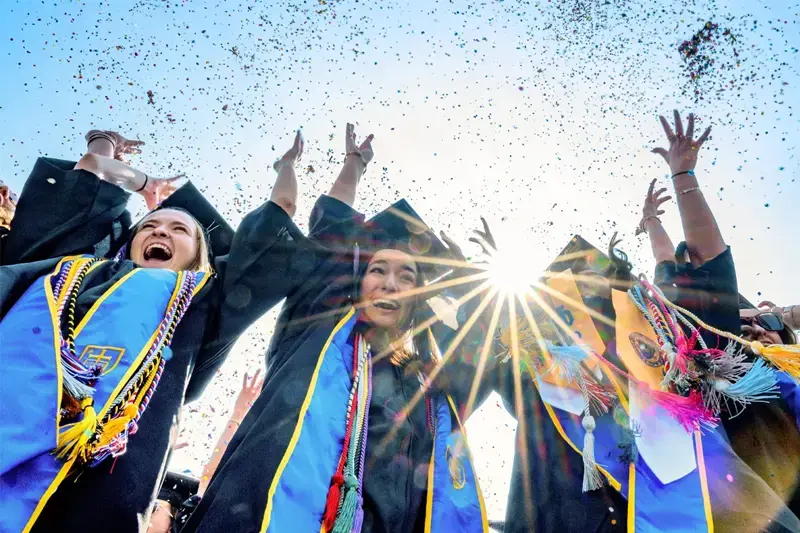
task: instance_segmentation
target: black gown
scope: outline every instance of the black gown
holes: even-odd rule
[[[88,254],[98,257],[113,257],[130,238],[131,216],[127,209],[130,194],[84,170],[73,170],[77,162],[48,158],[39,158],[25,183],[12,225],[14,238],[11,240],[11,230],[0,228],[0,265],[8,265],[70,255]],[[174,207],[186,209],[207,229],[213,257],[229,253],[233,231],[223,218],[189,181],[161,203],[162,207]]]
[[[352,271],[353,266],[336,253],[318,249],[314,260],[313,275],[290,292],[280,315],[267,359],[268,370],[263,390],[230,443],[199,505],[182,531],[203,533],[235,531],[243,533],[259,532],[265,508],[266,497],[275,472],[290,439],[319,354],[332,329],[344,312],[311,321],[305,319],[335,308],[342,303],[334,287]],[[386,359],[374,363],[373,370],[373,397],[370,405],[364,488],[364,514],[363,533],[415,533],[424,531],[427,472],[433,443],[427,427],[424,402],[419,402],[402,423],[396,424],[397,416],[420,389],[415,365],[396,367]],[[363,222],[363,216],[345,204],[324,195],[316,204],[310,223],[310,240],[326,243],[325,250],[333,250]],[[456,390],[448,390],[457,404],[462,406],[465,395]],[[450,373],[469,379],[459,368],[451,367]],[[394,426],[396,430],[392,439],[385,439]]]
[[[294,250],[292,233],[295,229],[290,217],[276,204],[269,201],[247,216],[238,228],[228,254],[214,259],[215,275],[194,298],[176,331],[171,345],[173,353],[149,406],[140,420],[138,433],[132,437],[125,455],[83,472],[78,478],[65,481],[51,498],[34,526],[33,531],[105,531],[136,532],[148,519],[151,505],[163,478],[170,442],[170,430],[184,402],[196,399],[214,375],[238,336],[251,324],[285,296],[289,280],[300,273],[290,268],[288,249]],[[63,201],[61,197],[43,197],[37,202],[24,202],[24,192],[19,205],[21,218],[7,237],[5,253],[23,248],[16,240],[31,242],[34,231],[19,221],[34,220],[36,208],[43,220],[56,211],[62,221],[81,220],[86,216],[86,203]],[[30,284],[53,269],[59,258],[0,267],[0,319],[4,316]],[[105,290],[135,265],[129,261],[104,264],[87,276],[77,302],[76,319],[80,318]],[[118,188],[102,182],[90,173],[63,169],[55,181],[79,181],[90,190],[103,190],[102,198],[117,211],[108,215],[116,221],[115,212],[123,212],[128,195]],[[103,238],[102,232],[87,235],[58,231],[44,232],[34,250],[90,250]]]
[[[511,484],[504,531],[508,533],[584,533],[618,533],[627,531],[627,500],[610,486],[584,493],[582,489],[583,460],[560,436],[543,406],[537,390],[530,379],[522,376],[526,431],[523,435],[518,430]],[[670,300],[694,313],[706,323],[723,330],[739,333],[738,291],[733,260],[729,249],[699,269],[677,271],[672,264],[658,264],[654,281]],[[723,426],[731,437],[733,450],[780,494],[765,469],[755,468],[758,455],[777,446],[796,450],[797,432],[794,427],[793,437],[779,445],[764,429],[782,427],[775,422],[785,419],[778,402],[750,405],[742,415],[732,420],[723,418]],[[745,529],[747,523],[765,524],[769,516],[759,515],[772,504],[760,506],[755,500],[746,508],[714,516],[716,531],[738,531],[753,533],[758,529]],[[497,389],[510,413],[516,417],[511,373],[501,367],[497,376]],[[607,347],[603,358],[623,368],[615,353],[615,331],[596,319],[594,324]],[[610,302],[595,301],[586,303],[605,316],[615,318],[614,310]],[[728,341],[703,333],[709,346],[724,348]],[[748,439],[752,439],[750,453],[742,454],[744,443],[737,444],[737,439]],[[769,532],[786,532],[778,523],[773,523]],[[755,427],[763,429],[756,439]]]

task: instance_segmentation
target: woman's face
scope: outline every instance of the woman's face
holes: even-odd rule
[[[168,209],[161,209],[148,216],[141,224],[132,242],[130,254],[132,260],[140,266],[147,268],[159,268],[179,271],[187,269],[196,259],[198,252],[199,230],[194,220],[187,214],[180,211]]]
[[[363,315],[367,321],[377,327],[390,330],[398,330],[406,324],[414,304],[414,297],[407,294],[418,286],[418,272],[416,263],[410,255],[400,250],[384,249],[374,254],[361,281],[360,291],[361,297],[360,302],[363,306]]]
[[[779,331],[769,331],[760,326],[756,321],[751,318],[741,318],[742,330],[742,334],[744,338],[750,341],[757,341],[766,346],[774,344],[784,344]]]

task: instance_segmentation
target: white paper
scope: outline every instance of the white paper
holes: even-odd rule
[[[558,386],[544,381],[537,376],[536,378],[539,392],[542,400],[552,406],[575,415],[582,415],[584,412],[585,404],[583,396],[580,390]]]
[[[427,304],[429,305],[436,315],[445,325],[454,330],[458,329],[459,325],[457,316],[459,307],[458,302],[455,298],[440,296],[436,296],[427,300]]]
[[[654,402],[649,402],[643,405],[643,400],[638,393],[635,387],[631,387],[629,400],[630,406],[630,419],[632,424],[636,423],[641,435],[635,438],[639,454],[656,476],[662,483],[667,484],[682,478],[695,470],[697,466],[692,435],[682,426],[663,408]]]

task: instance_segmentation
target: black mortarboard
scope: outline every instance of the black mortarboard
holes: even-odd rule
[[[176,208],[183,209],[194,217],[203,227],[207,234],[212,256],[217,257],[228,254],[233,240],[234,231],[224,218],[191,182],[187,182],[161,203],[161,208]]]
[[[363,223],[361,230],[355,235],[355,240],[358,245],[362,261],[368,261],[371,254],[382,249],[391,248],[401,249],[418,258],[418,264],[426,279],[431,280],[446,272],[453,267],[436,264],[435,258],[450,258],[449,250],[430,228],[423,222],[421,218],[406,200],[402,199],[380,213]]]

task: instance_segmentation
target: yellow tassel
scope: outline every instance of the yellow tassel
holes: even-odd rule
[[[97,427],[97,416],[93,406],[93,398],[86,398],[81,401],[81,409],[83,413],[82,420],[74,424],[67,429],[59,433],[56,450],[56,458],[63,460],[71,460],[82,455],[86,450],[87,445],[95,432]]]
[[[800,380],[800,345],[794,345],[774,344],[766,346],[759,342],[755,341],[750,344],[751,351],[765,359],[778,369],[794,378],[796,380]]]
[[[100,435],[96,445],[97,448],[101,448],[107,445],[118,435],[122,432],[135,417],[139,409],[135,404],[129,403],[123,410],[122,414],[106,423],[102,426]]]

